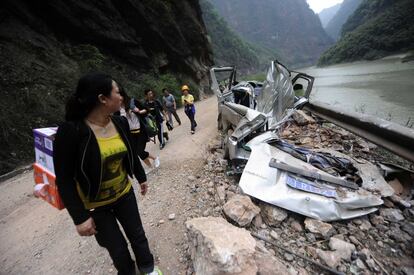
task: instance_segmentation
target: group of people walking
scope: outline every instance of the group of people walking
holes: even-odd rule
[[[157,128],[157,136],[161,150],[165,147],[166,143],[169,139],[169,136],[166,128],[170,131],[174,128],[173,115],[178,125],[181,125],[181,120],[177,112],[177,104],[174,95],[166,88],[162,89],[163,95],[161,101],[157,99],[153,90],[147,88],[144,92],[145,98],[142,102],[134,98],[130,98],[122,87],[119,86],[121,94],[124,99],[123,109],[127,108],[130,113],[126,113],[126,117],[131,124],[141,125],[146,123],[145,117],[151,114],[151,118],[155,121]],[[190,133],[194,135],[197,124],[195,121],[195,116],[194,97],[189,92],[189,87],[186,85],[182,85],[182,105],[184,106],[185,112],[190,121]],[[132,122],[141,120],[140,124]],[[126,112],[122,112],[123,115]]]
[[[154,117],[157,125],[160,149],[164,148],[165,144],[164,138],[168,140],[168,135],[164,134],[163,122],[167,119],[167,125],[173,127],[172,115],[180,126],[182,122],[176,112],[177,106],[174,96],[164,89],[162,103],[156,99],[154,92],[149,89],[145,91],[145,100],[142,102],[134,98],[130,98],[122,86],[109,75],[98,73],[84,75],[79,81],[75,92],[66,104],[65,122],[59,126],[54,143],[54,166],[59,193],[76,227],[77,232],[82,236],[90,236],[94,235],[99,245],[107,249],[118,274],[136,274],[136,266],[142,274],[159,275],[163,273],[154,264],[154,260],[142,224],[135,196],[130,178],[135,177],[139,184],[141,194],[145,195],[148,190],[147,177],[139,159],[149,166],[159,166],[159,159],[144,150],[149,139],[146,125],[148,116]],[[182,103],[191,124],[191,132],[193,135],[197,125],[195,118],[194,98],[189,92],[189,87],[185,84],[182,88]],[[132,260],[125,237],[118,226],[119,221],[134,253],[136,263]]]

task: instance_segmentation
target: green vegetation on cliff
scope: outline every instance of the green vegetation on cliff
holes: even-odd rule
[[[393,0],[379,0],[381,1],[375,0],[377,1],[363,1],[357,9],[349,16],[347,20],[343,25],[341,29],[341,35],[343,35],[354,30],[359,26],[367,22],[381,13],[384,12],[392,6],[396,2]]]
[[[333,38],[336,42],[340,37],[341,35],[341,31],[342,27],[348,19],[355,11],[359,6],[361,4],[362,0],[344,0],[341,4],[339,9],[329,22],[327,24],[325,28],[325,29],[329,36]]]
[[[124,86],[129,94],[142,99],[144,88],[152,88],[159,94],[164,86],[178,95],[180,86],[184,83],[189,84],[195,94],[201,89],[208,90],[208,68],[212,63],[212,54],[198,2],[189,0],[177,1],[167,1],[157,0],[147,1],[131,0],[102,2],[99,6],[93,2],[72,0],[56,1],[4,0],[1,5],[0,44],[0,84],[3,93],[0,102],[0,174],[6,173],[19,165],[31,163],[34,157],[32,129],[53,126],[62,121],[66,99],[74,92],[79,77],[89,71],[102,71],[111,75]]]
[[[369,60],[380,58],[395,53],[414,49],[414,1],[410,0],[364,0],[364,1],[346,23],[343,28],[343,35],[339,41],[322,55],[317,65],[328,65],[337,63],[348,62],[364,59]]]
[[[81,75],[91,71],[102,71],[110,74],[125,87],[129,94],[140,99],[144,98],[143,89],[151,88],[160,93],[162,88],[167,87],[178,97],[182,81],[189,82],[196,94],[198,91],[193,81],[187,78],[181,79],[169,73],[160,74],[154,71],[143,73],[137,71],[131,66],[117,62],[110,57],[103,54],[95,46],[82,44],[66,48],[58,61],[53,59],[51,68],[41,68],[46,65],[33,57],[39,54],[33,47],[33,55],[21,52],[12,52],[9,48],[0,46],[0,57],[3,61],[0,66],[2,74],[2,82],[3,95],[0,101],[0,139],[3,146],[0,156],[0,174],[8,171],[24,161],[31,159],[34,155],[32,129],[42,127],[56,126],[62,120],[64,112],[64,105],[68,96],[73,93],[77,81]]]
[[[272,58],[276,58],[270,52],[253,45],[247,42],[232,30],[227,23],[217,12],[211,3],[206,0],[201,0],[200,3],[203,14],[203,18],[206,25],[207,30],[210,37],[213,50],[215,65],[221,66],[232,65],[236,65],[239,71],[246,72],[256,71],[267,65]]]
[[[262,0],[258,1],[246,0],[209,0],[227,22],[232,29],[245,40],[253,45],[268,49],[277,56],[280,61],[289,66],[295,66],[297,67],[315,64],[321,53],[331,45],[333,41],[325,32],[318,17],[309,7],[305,0]]]

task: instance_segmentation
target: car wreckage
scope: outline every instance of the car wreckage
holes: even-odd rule
[[[302,116],[310,120],[327,121],[336,127],[347,130],[400,156],[414,162],[414,131],[396,124],[363,114],[353,113],[309,100],[314,81],[313,77],[306,74],[290,70],[277,61],[272,61],[263,83],[255,81],[236,81],[236,67],[215,67],[210,69],[211,87],[218,99],[218,128],[222,133],[222,146],[224,150],[224,156],[232,166],[228,174],[241,174],[239,185],[244,193],[263,201],[303,215],[325,221],[348,219],[368,214],[375,211],[383,202],[382,197],[392,197],[404,204],[403,198],[395,198],[394,190],[383,177],[392,174],[396,176],[406,173],[413,179],[414,172],[405,168],[385,163],[373,163],[367,160],[353,157],[331,148],[310,148],[306,146],[300,147],[285,139],[284,134],[291,126],[295,116]],[[323,131],[313,125],[312,131]],[[311,116],[305,114],[303,110],[309,112]]]

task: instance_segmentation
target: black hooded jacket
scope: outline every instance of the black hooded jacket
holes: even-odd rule
[[[92,130],[81,120],[76,122],[65,122],[59,126],[54,143],[54,151],[53,153],[56,178],[56,182],[59,192],[64,204],[73,220],[76,225],[80,224],[87,220],[90,216],[89,211],[85,208],[77,190],[76,183],[77,182],[85,195],[89,198],[95,198],[98,194],[99,187],[101,183],[101,157],[98,142]],[[136,149],[130,141],[130,132],[128,122],[125,117],[115,116],[111,116],[111,119],[127,148],[127,154],[124,159],[123,163],[129,176],[135,176],[139,183],[146,182],[146,177],[145,172],[137,156]]]

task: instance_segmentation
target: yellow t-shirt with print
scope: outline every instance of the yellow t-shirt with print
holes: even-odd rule
[[[182,102],[182,105],[184,105],[184,101],[186,101],[191,104],[195,103],[194,102],[194,99],[193,95],[189,94],[188,93],[185,97],[184,94],[181,98]]]
[[[124,158],[127,153],[127,149],[119,134],[108,138],[97,138],[101,156],[101,183],[97,194],[95,198],[89,198],[84,195],[78,183],[78,191],[83,202],[86,208],[90,209],[106,205],[116,201],[116,200],[129,191],[131,187],[131,183],[129,179],[123,163]]]

